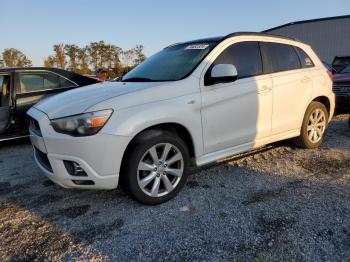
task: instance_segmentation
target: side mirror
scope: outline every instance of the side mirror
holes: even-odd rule
[[[234,82],[236,79],[237,81],[238,74],[237,70],[235,66],[231,64],[218,64],[214,66],[211,71],[210,80],[211,84],[221,83]]]

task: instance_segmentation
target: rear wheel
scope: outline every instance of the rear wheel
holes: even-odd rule
[[[165,202],[176,196],[181,189],[185,184],[187,179],[190,159],[187,147],[183,141],[177,136],[169,132],[163,131],[146,131],[137,138],[126,158],[126,162],[124,168],[122,176],[122,184],[133,197],[140,202],[151,205],[158,204]]]
[[[316,148],[320,146],[323,140],[325,131],[327,127],[328,121],[328,113],[326,107],[321,103],[314,101],[309,106],[306,111],[301,129],[301,133],[300,136],[294,139],[294,143],[298,146],[304,148],[310,148],[308,149]]]

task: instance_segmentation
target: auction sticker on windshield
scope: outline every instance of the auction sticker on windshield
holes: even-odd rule
[[[201,50],[205,49],[210,45],[206,44],[198,44],[194,45],[190,45],[185,48],[185,50]]]

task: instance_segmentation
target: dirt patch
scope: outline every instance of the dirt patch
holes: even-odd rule
[[[269,234],[286,229],[286,227],[287,227],[295,223],[295,220],[293,219],[281,218],[272,218],[274,219],[267,218],[263,216],[259,216],[257,219],[257,227],[256,231],[262,233],[269,233]]]
[[[56,185],[50,180],[46,180],[41,184],[45,187],[50,187]]]
[[[67,233],[61,231],[45,221],[37,219],[31,212],[9,204],[6,208],[0,210],[0,261],[44,261],[42,260],[52,261],[73,260],[71,259],[84,260],[107,261],[107,258],[94,251],[89,247],[85,245],[79,244]]]
[[[51,213],[46,217],[51,220],[52,219],[63,217],[74,219],[87,213],[90,208],[90,205],[83,205],[79,206],[74,206],[58,210],[58,211]]]
[[[248,205],[253,204],[259,202],[263,202],[268,201],[272,199],[277,197],[281,193],[281,189],[277,189],[279,190],[271,191],[266,191],[254,193],[247,198],[246,200],[242,201],[243,206],[244,205]]]
[[[30,206],[32,208],[39,208],[45,205],[49,205],[58,201],[62,199],[63,197],[59,195],[51,194],[45,194],[38,196],[32,201],[27,205]]]
[[[350,172],[350,157],[342,155],[338,155],[334,153],[332,154],[331,154],[324,152],[324,154],[318,154],[313,156],[308,159],[298,160],[298,164],[305,169],[313,173],[328,173],[333,174],[337,173]]]
[[[91,226],[80,231],[74,232],[73,234],[77,240],[79,242],[83,242],[89,244],[93,243],[96,239],[101,238],[109,238],[113,233],[115,231],[119,229],[124,225],[124,221],[121,219],[117,219],[112,223],[108,224],[92,225]]]
[[[3,195],[8,193],[12,191],[11,184],[7,182],[2,182],[4,183],[0,183],[0,195]]]

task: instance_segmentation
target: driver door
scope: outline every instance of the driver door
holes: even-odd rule
[[[272,101],[272,78],[268,75],[264,75],[262,61],[258,42],[240,42],[230,46],[221,53],[216,59],[211,67],[217,64],[234,64],[238,73],[238,79],[230,83],[222,83],[211,85],[202,86],[202,121],[205,153],[207,154],[230,148],[241,146],[254,147],[256,140],[267,138],[271,133]],[[210,67],[206,74],[210,74]]]
[[[10,101],[11,81],[11,75],[9,74],[0,74],[0,92],[1,90],[0,97],[0,134],[4,133],[7,129],[9,123],[10,115]]]

